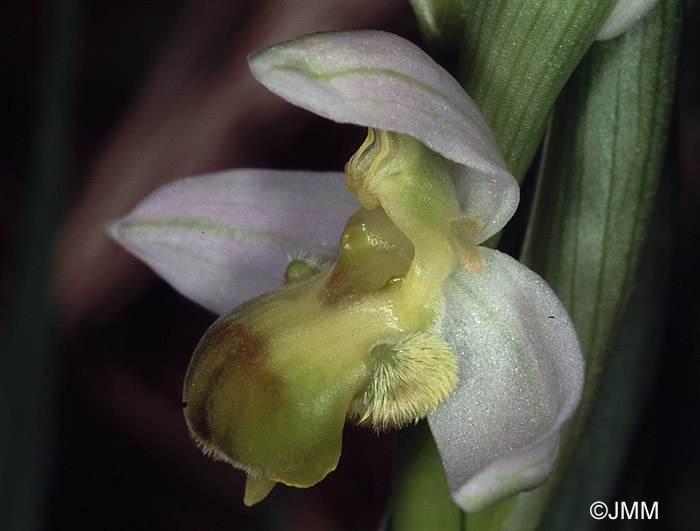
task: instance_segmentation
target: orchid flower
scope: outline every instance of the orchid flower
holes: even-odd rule
[[[541,278],[508,255],[478,245],[502,229],[516,209],[520,195],[482,113],[457,82],[418,47],[395,35],[371,30],[314,34],[259,50],[249,57],[252,73],[263,85],[290,102],[329,119],[368,127],[368,137],[345,167],[344,184],[357,198],[342,189],[343,173],[326,174],[243,169],[181,180],[160,188],[109,229],[112,236],[185,295],[221,315],[250,297],[256,297],[220,317],[204,335],[193,357],[185,382],[185,415],[191,432],[205,452],[247,471],[246,504],[260,501],[277,482],[305,488],[318,482],[337,466],[345,420],[381,430],[396,428],[427,418],[441,456],[454,502],[466,511],[477,511],[515,493],[538,486],[549,476],[557,454],[559,430],[578,405],[583,383],[583,358],[572,322],[554,293]]]

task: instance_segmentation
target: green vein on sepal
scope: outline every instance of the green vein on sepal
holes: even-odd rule
[[[241,228],[194,218],[187,218],[170,217],[155,219],[123,222],[117,230],[130,232],[135,236],[154,236],[160,233],[169,236],[173,230],[199,231],[209,236],[214,235],[229,240],[237,240],[242,239],[243,235],[256,237],[262,239],[267,238],[292,243],[300,247],[304,244],[308,245],[309,238],[298,238],[290,237],[288,233],[283,231],[272,231],[256,229],[249,227]]]
[[[444,103],[478,128],[479,124],[475,124],[471,116],[454,104],[453,100],[440,91],[425,83],[418,81],[413,77],[394,70],[383,68],[373,68],[357,67],[334,71],[326,70],[322,72],[312,70],[309,65],[301,61],[289,61],[272,66],[269,71],[291,72],[323,84],[335,79],[339,79],[353,75],[382,78],[393,78],[399,80],[407,85],[415,87],[430,94]],[[416,106],[415,110],[423,114],[433,117],[439,117]],[[362,101],[375,101],[368,98],[362,98]],[[375,100],[382,103],[382,100]],[[450,122],[456,124],[458,122]]]

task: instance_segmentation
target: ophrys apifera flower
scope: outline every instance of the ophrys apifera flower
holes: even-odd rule
[[[557,454],[559,429],[576,409],[583,381],[583,363],[577,337],[566,311],[545,282],[514,259],[479,245],[506,225],[518,205],[518,188],[479,109],[453,78],[416,46],[392,34],[369,31],[314,34],[260,50],[249,57],[252,71],[260,82],[287,100],[327,118],[368,127],[368,136],[341,174],[240,170],[182,180],[161,188],[110,229],[114,237],[186,295],[222,315],[205,334],[195,352],[185,383],[185,414],[192,434],[206,452],[248,472],[246,503],[262,500],[276,482],[302,487],[314,485],[337,466],[345,420],[382,430],[397,428],[427,416],[442,458],[453,499],[467,511],[481,510],[507,496],[539,485],[549,474]],[[339,184],[342,179],[360,203]],[[284,268],[286,254],[295,257]]]

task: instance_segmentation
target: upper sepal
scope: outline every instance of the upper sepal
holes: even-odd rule
[[[454,350],[458,360],[460,383],[455,392],[427,417],[442,458],[453,499],[461,508],[469,512],[482,510],[513,494],[536,487],[549,476],[557,454],[559,429],[575,410],[580,399],[584,376],[584,364],[579,342],[570,318],[551,288],[537,275],[509,256],[489,249],[483,249],[485,264],[483,273],[475,275],[462,268],[446,280],[443,292],[444,311],[441,323],[444,339]]]
[[[417,46],[396,35],[377,31],[348,31],[306,35],[287,42],[266,47],[251,54],[249,61],[254,76],[269,89],[294,104],[335,121],[360,125],[409,135],[419,140],[431,149],[456,164],[452,173],[461,205],[467,215],[479,215],[486,222],[475,236],[477,243],[498,232],[511,217],[519,202],[519,188],[506,166],[492,133],[480,110],[455,79]]]
[[[182,294],[218,314],[222,314],[246,300],[283,284],[285,267],[290,255],[309,254],[336,256],[339,238],[346,220],[358,207],[357,199],[343,191],[343,174],[241,169],[182,179],[162,186],[145,199],[128,215],[112,223],[108,228],[109,233],[127,250],[145,262]]]

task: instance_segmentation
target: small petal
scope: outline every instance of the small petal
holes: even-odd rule
[[[582,392],[584,365],[577,335],[567,313],[549,286],[537,275],[509,256],[489,249],[483,249],[486,266],[482,274],[473,274],[461,269],[447,280],[443,293],[445,305],[442,328],[446,342],[452,346],[458,359],[460,382],[456,391],[428,419],[444,464],[453,500],[467,512],[478,511],[518,492],[536,487],[548,477],[556,457],[559,429],[575,410]]]
[[[246,300],[283,284],[285,267],[290,255],[309,254],[332,256],[337,254],[338,242],[346,220],[359,206],[358,199],[344,190],[342,173],[321,173],[242,169],[183,179],[162,186],[144,200],[127,216],[111,224],[108,231],[121,245],[144,262],[182,294],[218,314],[224,313]]]
[[[618,0],[611,13],[596,37],[597,40],[606,40],[614,38],[625,32],[645,16],[656,4],[658,0]]]
[[[480,110],[453,77],[417,46],[398,36],[378,31],[350,31],[312,34],[254,52],[249,58],[250,67],[255,77],[269,89],[294,104],[335,121],[360,125],[406,134],[418,139],[431,149],[461,166],[453,175],[462,207],[467,215],[479,215],[486,223],[476,236],[479,243],[502,228],[515,211],[519,198],[519,190],[515,180],[508,171],[492,133]]]

